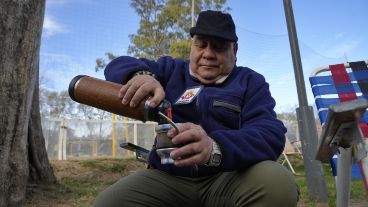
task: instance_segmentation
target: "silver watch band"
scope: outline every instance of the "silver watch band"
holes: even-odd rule
[[[219,166],[221,163],[222,159],[222,155],[221,150],[218,144],[215,140],[213,140],[212,151],[210,158],[208,162],[208,163],[204,164],[207,166]]]

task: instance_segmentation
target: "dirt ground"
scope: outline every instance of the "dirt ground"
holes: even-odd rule
[[[144,164],[133,159],[124,160],[120,159],[101,159],[99,160],[64,161],[52,161],[51,163],[54,169],[54,172],[58,180],[58,183],[52,186],[31,186],[28,188],[26,201],[22,207],[88,207],[92,205],[98,193],[124,176],[145,168]],[[368,207],[368,197],[366,200],[352,201],[350,206],[355,207]],[[298,207],[318,206],[299,201]]]

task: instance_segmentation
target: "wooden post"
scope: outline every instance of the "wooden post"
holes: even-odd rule
[[[111,145],[112,149],[112,157],[115,158],[116,156],[116,142],[115,129],[116,119],[116,115],[114,114],[112,114],[112,145],[111,143],[112,147]]]

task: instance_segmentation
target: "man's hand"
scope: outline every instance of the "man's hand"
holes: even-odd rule
[[[179,167],[197,165],[202,165],[207,163],[210,158],[212,152],[213,140],[208,136],[204,130],[200,125],[196,125],[192,123],[184,123],[178,125],[178,130],[179,128],[180,133],[175,135],[176,131],[173,129],[169,130],[168,135],[171,139],[172,136],[172,141],[174,144],[183,145],[183,146],[171,152],[170,156],[175,160],[175,165]]]
[[[165,98],[165,93],[162,87],[158,81],[153,77],[149,75],[137,75],[128,81],[120,90],[118,95],[122,100],[122,104],[126,105],[130,104],[130,107],[135,107],[142,101],[149,96],[152,96],[149,103],[150,107],[155,107]]]

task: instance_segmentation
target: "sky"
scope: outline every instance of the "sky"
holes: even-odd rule
[[[139,27],[139,17],[131,7],[129,0],[47,0],[41,44],[40,71],[41,85],[55,91],[67,90],[70,81],[74,76],[82,74],[103,79],[103,71],[95,72],[95,59],[105,57],[105,52],[111,52],[116,55],[127,55],[127,49],[130,44],[129,35],[135,34]],[[301,56],[306,91],[308,100],[311,106],[314,102],[308,79],[312,71],[319,67],[334,64],[364,60],[368,60],[368,29],[367,25],[368,15],[367,11],[368,5],[368,0],[292,0],[293,9]],[[234,20],[239,41],[239,48],[237,56],[237,65],[249,67],[265,76],[266,80],[270,85],[270,90],[277,103],[276,111],[281,112],[294,110],[298,105],[298,97],[284,11],[283,0],[228,0],[227,4],[231,9],[230,13]]]

